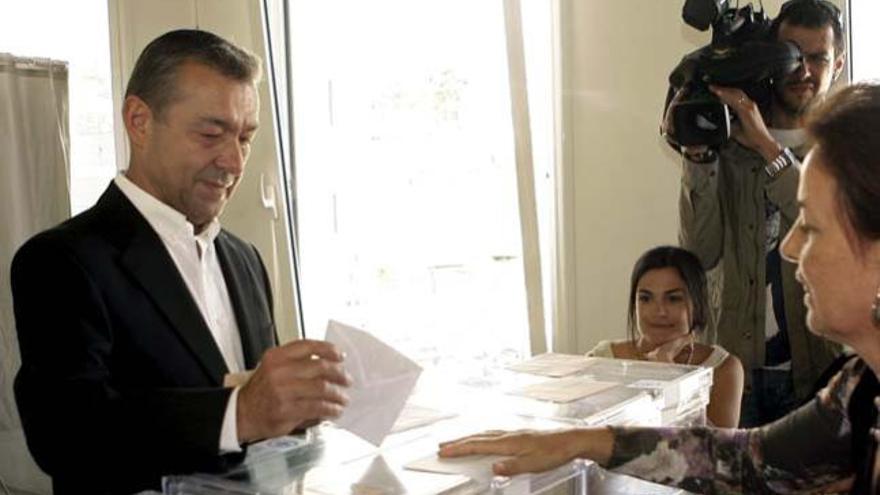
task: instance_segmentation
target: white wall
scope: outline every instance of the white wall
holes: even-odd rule
[[[255,245],[261,253],[273,284],[276,322],[280,340],[285,341],[299,336],[297,309],[294,303],[294,288],[292,282],[289,244],[285,226],[287,213],[282,203],[281,182],[274,119],[270,96],[269,77],[265,74],[258,88],[261,104],[259,119],[261,126],[254,143],[244,176],[234,196],[226,207],[221,220],[224,227]],[[241,46],[246,47],[263,58],[264,66],[268,68],[259,0],[109,0],[114,87],[117,119],[123,91],[137,57],[147,43],[164,32],[180,28],[200,28],[214,32]],[[278,217],[274,219],[272,211],[262,207],[261,176],[266,187],[274,191],[277,204]],[[121,163],[127,163],[124,133],[121,122],[117,121],[117,139]]]
[[[558,292],[563,296],[556,321],[568,329],[559,349],[569,352],[587,352],[598,340],[625,337],[629,276],[633,262],[645,250],[660,243],[677,244],[679,161],[659,136],[660,117],[665,100],[668,74],[684,54],[708,43],[710,34],[697,32],[681,21],[682,0],[560,0],[562,87],[561,206],[562,250]],[[777,14],[781,0],[764,0],[764,5],[772,18]]]

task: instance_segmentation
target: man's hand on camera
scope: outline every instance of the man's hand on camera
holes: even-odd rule
[[[713,85],[709,87],[715,95],[735,112],[738,118],[738,124],[732,131],[732,137],[744,146],[749,148],[760,154],[769,163],[782,152],[783,147],[771,136],[757,104],[740,89]]]
[[[239,392],[237,404],[237,425],[239,442],[243,444],[286,434],[303,425],[314,420],[339,417],[348,400],[344,390],[352,381],[342,366],[343,356],[331,343],[309,340],[299,340],[268,350],[253,374]]]

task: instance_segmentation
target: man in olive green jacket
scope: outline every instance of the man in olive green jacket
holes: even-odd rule
[[[694,252],[713,276],[710,296],[717,321],[709,337],[739,357],[747,371],[740,427],[762,425],[783,415],[807,396],[822,373],[840,351],[839,347],[807,331],[802,289],[795,279],[795,266],[780,260],[778,245],[795,221],[798,212],[796,197],[800,161],[808,151],[802,129],[805,112],[826,93],[844,65],[843,25],[838,9],[823,0],[791,0],[784,4],[771,29],[778,40],[796,42],[803,54],[803,64],[794,74],[776,84],[772,101],[764,112],[739,88],[712,87],[713,92],[739,117],[731,140],[716,153],[706,149],[684,148],[680,204],[680,245]]]

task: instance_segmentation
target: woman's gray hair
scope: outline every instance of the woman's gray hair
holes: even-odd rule
[[[837,181],[836,196],[840,211],[847,221],[857,242],[880,240],[880,83],[855,83],[840,90],[831,96],[810,114],[805,128],[816,146],[816,151],[822,159],[823,168]]]

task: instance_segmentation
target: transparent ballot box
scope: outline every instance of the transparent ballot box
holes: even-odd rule
[[[692,493],[678,488],[652,483],[628,476],[614,473],[606,470],[594,464],[591,468],[588,475],[588,491],[590,495],[614,495],[627,494],[650,495],[690,495]]]
[[[481,470],[465,474],[442,474],[410,470],[403,467],[412,462],[436,454],[438,442],[485,429],[483,422],[477,429],[473,420],[463,421],[459,418],[434,425],[392,435],[380,447],[376,447],[343,430],[330,426],[322,426],[306,437],[284,437],[254,445],[241,465],[225,473],[214,475],[167,476],[163,482],[163,493],[167,495],[218,495],[222,494],[259,495],[307,494],[311,495],[346,494],[378,495],[431,494],[509,494],[586,495],[591,463],[577,460],[546,473],[508,477],[493,476],[489,463]],[[518,421],[502,422],[501,427],[549,427],[553,425]]]
[[[661,412],[661,425],[666,426],[684,427],[707,426],[707,411],[706,409],[707,403],[701,403],[690,408],[679,409],[675,408],[667,409]]]
[[[577,426],[705,425],[705,411],[712,382],[712,369],[691,366],[576,356],[568,356],[578,371],[562,377],[545,376],[489,365],[475,377],[457,381],[447,375],[424,373],[393,431],[378,447],[332,425],[321,425],[302,436],[277,438],[251,446],[244,462],[224,473],[166,477],[163,481],[164,495],[204,495],[237,494],[245,495],[332,494],[391,495],[416,494],[514,494],[579,495],[599,493],[677,493],[627,478],[604,476],[593,463],[577,460],[546,473],[505,478],[492,475],[490,458],[468,462],[467,470],[454,473],[436,473],[436,454],[439,443],[488,430],[555,429]],[[600,384],[587,395],[571,400],[547,400],[517,392],[536,385],[542,388],[555,380],[568,380],[567,384]]]
[[[496,397],[497,403],[512,413],[524,416],[547,419],[578,426],[596,426],[603,425],[626,426],[637,426],[660,425],[662,418],[653,398],[650,394],[644,391],[623,386],[615,386],[582,398],[568,402],[555,402],[507,395]]]
[[[660,425],[660,411],[651,392],[605,380],[607,387],[572,400],[547,400],[519,393],[526,388],[557,381],[582,382],[588,386],[597,382],[603,381],[587,374],[575,374],[561,379],[500,368],[487,369],[478,379],[471,379],[452,384],[444,377],[423,376],[412,401],[437,408],[449,404],[459,413],[465,415],[481,415],[488,411],[496,411],[503,414],[546,419],[570,425],[584,426],[605,425]]]
[[[707,402],[712,384],[712,369],[706,367],[609,358],[586,358],[592,362],[582,373],[598,380],[615,382],[629,387],[647,391],[658,400],[661,409],[681,406],[685,409],[698,402]]]
[[[712,369],[696,366],[571,355],[553,354],[555,360],[561,356],[569,362],[577,362],[577,371],[564,376],[547,376],[522,370],[539,367],[534,362],[540,363],[544,355],[507,367],[488,367],[476,377],[451,384],[448,376],[423,376],[412,400],[433,408],[453,408],[461,415],[479,414],[483,411],[495,411],[507,414],[546,419],[577,426],[616,425],[615,426],[705,425],[705,408],[708,404],[712,382]],[[573,400],[550,400],[527,396],[516,392],[535,385],[564,381],[572,385],[579,381],[587,384],[604,383],[612,386]]]
[[[565,376],[554,377],[537,375],[522,370],[540,367],[543,355],[513,366],[514,371],[504,370],[496,373],[491,382],[493,389],[483,391],[484,397],[490,397],[495,403],[504,405],[505,409],[516,414],[540,417],[586,426],[601,425],[642,425],[646,426],[675,425],[683,426],[705,424],[705,408],[708,404],[712,382],[712,369],[698,366],[619,359],[552,354],[554,360],[564,359],[568,364],[577,363],[577,370]],[[616,386],[568,402],[509,396],[509,391],[525,385],[551,382],[555,380],[575,384],[579,381],[586,383],[610,383]]]

